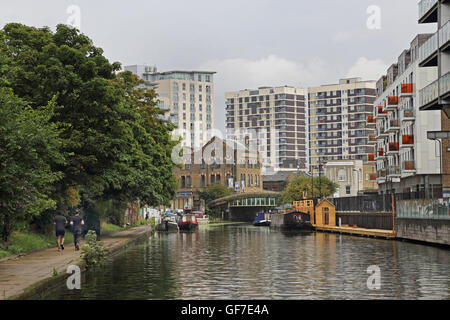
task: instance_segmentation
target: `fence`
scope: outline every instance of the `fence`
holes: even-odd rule
[[[388,230],[392,230],[393,226],[393,220],[392,213],[362,214],[364,213],[337,213],[336,217],[337,223],[341,218],[341,225],[349,225],[351,226],[356,225],[361,228],[372,229]]]
[[[422,219],[439,219],[450,220],[450,199],[421,199],[417,200],[403,200],[397,201],[396,208],[396,218]]]
[[[336,211],[341,213],[346,212],[352,212],[375,213],[387,213],[392,212],[392,199],[391,195],[363,195],[365,196],[349,197],[329,199],[336,207]]]

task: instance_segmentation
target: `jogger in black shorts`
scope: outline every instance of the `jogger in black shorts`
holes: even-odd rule
[[[65,228],[67,221],[65,217],[60,214],[58,214],[54,219],[57,241],[58,251],[64,250],[64,244]]]
[[[75,251],[78,251],[79,249],[79,243],[81,235],[81,226],[84,225],[84,220],[80,217],[79,212],[79,211],[77,208],[75,215],[76,216],[72,218],[70,223],[72,227],[72,231],[74,235],[74,239]]]

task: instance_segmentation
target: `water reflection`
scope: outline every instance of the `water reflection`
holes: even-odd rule
[[[450,279],[448,269],[450,262],[450,251],[432,247],[402,242],[362,238],[324,233],[296,233],[276,231],[269,228],[239,225],[204,226],[196,233],[158,233],[143,243],[115,257],[100,269],[87,272],[83,277],[81,292],[67,290],[64,285],[42,297],[46,299],[421,299],[450,299]],[[378,264],[381,270],[381,289],[377,291],[367,289],[367,267]]]

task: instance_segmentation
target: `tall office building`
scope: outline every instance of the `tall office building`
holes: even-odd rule
[[[309,142],[310,170],[315,175],[322,173],[323,166],[327,161],[344,160],[361,160],[366,161],[368,154],[374,153],[374,146],[369,144],[369,135],[373,135],[374,130],[366,125],[367,117],[372,114],[376,91],[376,81],[363,81],[359,78],[340,79],[339,84],[325,85],[308,89],[309,98]],[[363,178],[374,172],[374,165],[367,162],[362,173]]]
[[[214,127],[214,91],[213,76],[216,72],[196,71],[179,71],[157,72],[156,67],[152,67],[140,65],[134,65],[123,68],[137,75],[146,82],[145,86],[152,88],[158,93],[159,107],[166,111],[165,119],[174,123],[178,128],[176,131],[183,139],[182,145],[197,150],[210,140],[212,135],[211,131]]]
[[[419,110],[424,111],[440,110],[441,114],[441,129],[438,123],[428,123],[428,138],[433,140],[441,144],[441,164],[440,162],[443,194],[444,198],[450,198],[450,89],[450,2],[442,0],[423,0],[419,2],[419,24],[432,23],[436,23],[438,31],[419,47],[419,67],[426,69],[430,67],[437,67],[436,79],[423,88],[419,87]]]
[[[252,150],[256,147],[263,159],[263,175],[269,175],[279,171],[306,171],[306,123],[305,90],[287,86],[283,87],[261,87],[256,90],[244,90],[226,93],[226,116],[227,138],[241,142]]]
[[[419,68],[419,48],[433,35],[429,34],[418,34],[411,43],[409,48],[403,51],[396,62],[387,70],[387,74],[381,77],[377,83],[377,96],[374,106],[374,115],[368,119],[367,125],[376,129],[375,136],[371,136],[369,140],[377,147],[375,153],[369,156],[369,161],[375,163],[377,167],[377,181],[380,193],[414,193],[423,192],[428,199],[441,193],[441,189],[439,157],[436,151],[437,144],[427,138],[427,130],[431,129],[440,130],[441,120],[441,115],[439,111],[427,112],[421,112],[418,106],[424,92],[416,92],[416,87],[421,88],[437,78],[437,67]]]

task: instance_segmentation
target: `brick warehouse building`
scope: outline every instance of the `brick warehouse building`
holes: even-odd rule
[[[181,168],[175,167],[174,173],[179,184],[179,189],[176,197],[172,202],[172,209],[183,209],[187,206],[199,211],[201,207],[201,202],[198,196],[197,191],[201,190],[215,183],[220,183],[227,186],[237,192],[259,192],[263,190],[262,171],[262,164],[258,151],[251,151],[244,146],[236,142],[229,140],[225,141],[217,137],[213,137],[209,142],[204,145],[201,149],[184,156]]]

